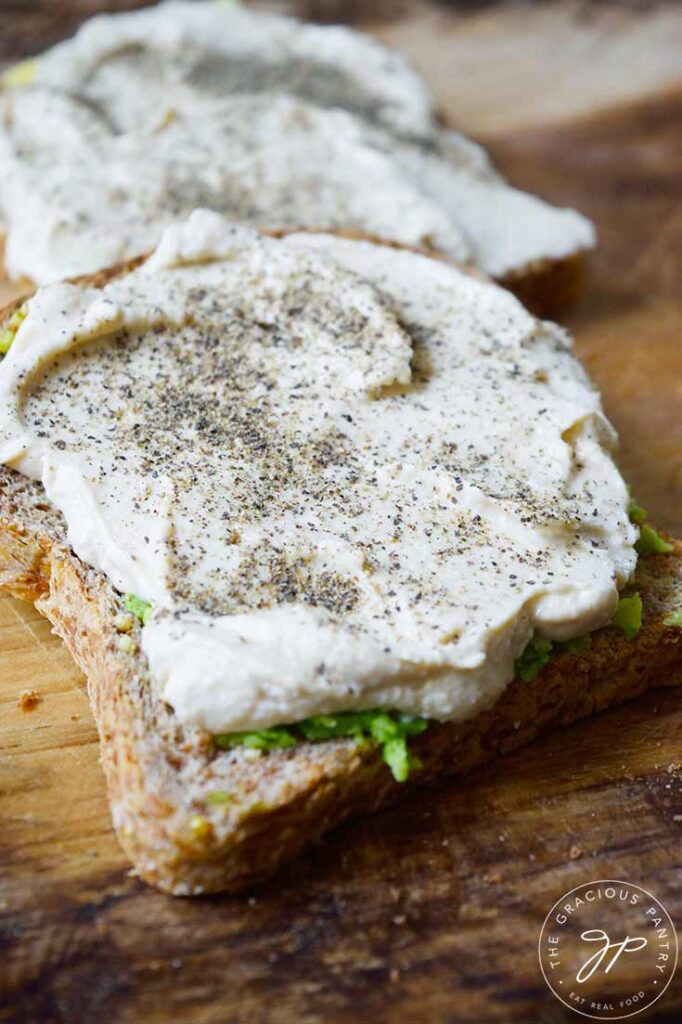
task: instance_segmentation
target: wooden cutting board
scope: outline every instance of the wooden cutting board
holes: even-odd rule
[[[0,613],[0,1021],[32,1024],[195,1022],[292,1024],[546,1022],[578,1020],[551,996],[538,969],[536,949],[540,925],[555,899],[582,882],[609,876],[638,883],[663,900],[682,934],[682,714],[679,691],[661,691],[541,740],[461,781],[443,783],[371,819],[347,825],[274,881],[242,897],[175,902],[146,888],[129,873],[110,826],[96,740],[81,677],[45,622],[29,607],[3,597]],[[622,435],[621,464],[639,499],[661,526],[682,536],[682,156],[681,19],[679,6],[626,4],[468,5],[461,15],[452,4],[308,4],[318,15],[346,9],[413,56],[434,84],[450,120],[484,139],[512,180],[557,202],[578,206],[595,219],[601,235],[588,295],[569,321],[580,353],[603,392],[607,410]],[[14,7],[2,16],[4,58],[41,47],[96,4],[61,0]],[[682,1016],[682,985],[675,980],[648,1020],[675,1022]],[[17,705],[22,690],[33,689],[41,701],[30,713]]]

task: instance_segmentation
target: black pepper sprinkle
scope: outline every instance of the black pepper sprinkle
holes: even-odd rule
[[[166,514],[158,494],[168,494],[177,527],[169,542],[172,593],[179,610],[197,609],[214,616],[301,602],[356,631],[397,631],[403,614],[419,615],[419,628],[458,644],[476,624],[481,607],[491,621],[490,601],[517,600],[518,591],[554,577],[550,564],[570,573],[571,547],[536,546],[559,525],[571,524],[575,547],[584,543],[579,515],[589,488],[572,492],[554,472],[546,422],[538,425],[552,380],[538,380],[532,372],[532,346],[521,349],[498,340],[484,367],[448,336],[449,301],[394,321],[388,283],[383,296],[362,292],[356,278],[302,257],[288,277],[281,269],[277,290],[271,290],[258,269],[245,264],[232,291],[194,284],[201,272],[168,276],[169,297],[190,312],[182,324],[167,322],[161,309],[145,330],[127,330],[64,355],[39,382],[26,401],[26,420],[57,449],[82,456],[113,502],[128,475],[160,485],[132,501],[132,510],[148,522]],[[469,506],[473,491],[532,532],[529,549]],[[547,463],[549,485],[540,489],[517,452],[526,446]],[[408,383],[391,381],[397,341],[408,349],[411,376]],[[469,583],[457,611],[462,623],[452,630],[453,582],[460,572]],[[331,539],[354,557],[324,554]],[[510,413],[518,417],[510,437]]]

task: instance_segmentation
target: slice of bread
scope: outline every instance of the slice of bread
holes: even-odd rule
[[[47,616],[88,678],[88,690],[99,733],[114,825],[121,843],[142,879],[175,896],[238,890],[266,876],[349,815],[368,812],[417,784],[440,775],[463,773],[548,731],[635,696],[652,687],[682,683],[682,631],[665,620],[682,606],[682,544],[676,543],[672,553],[641,558],[633,585],[644,601],[644,627],[633,640],[616,628],[600,629],[587,651],[557,654],[532,682],[514,681],[492,708],[463,723],[433,724],[410,744],[421,763],[407,784],[395,783],[375,746],[352,739],[305,743],[264,754],[241,747],[220,751],[206,732],[182,726],[168,706],[155,697],[145,658],[140,653],[140,624],[123,614],[122,597],[103,575],[76,558],[68,544],[64,519],[50,504],[41,485],[0,466],[0,584]],[[128,264],[87,280],[97,286],[131,268]],[[0,319],[2,328],[13,306]]]
[[[440,775],[460,774],[532,740],[537,735],[636,696],[653,687],[682,683],[682,630],[664,622],[682,603],[682,544],[675,544],[674,553],[641,558],[634,583],[644,604],[644,627],[632,641],[614,627],[597,632],[588,651],[556,656],[533,682],[514,681],[491,709],[462,724],[434,724],[410,745],[423,764],[404,784],[395,783],[376,748],[350,740],[308,743],[258,756],[246,749],[218,750],[206,733],[181,727],[168,707],[152,697],[145,659],[138,653],[140,625],[134,622],[131,632],[119,633],[116,620],[123,610],[121,597],[104,577],[84,564],[68,549],[62,517],[49,506],[41,486],[6,468],[0,468],[0,584],[47,616],[87,677],[89,695],[98,728],[114,826],[123,847],[142,879],[175,896],[239,890],[265,877],[349,815],[370,812],[415,785]]]

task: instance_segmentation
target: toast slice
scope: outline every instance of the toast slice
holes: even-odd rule
[[[462,724],[433,724],[410,744],[422,764],[406,783],[395,783],[376,748],[348,739],[308,743],[262,755],[242,748],[217,750],[206,733],[181,727],[167,705],[152,699],[145,660],[138,652],[140,623],[121,635],[116,618],[124,611],[121,596],[104,577],[81,562],[68,547],[62,516],[51,508],[41,486],[4,467],[0,469],[0,584],[19,597],[32,602],[50,621],[87,678],[89,696],[98,729],[114,827],[123,848],[143,880],[174,896],[240,890],[272,874],[275,870],[348,816],[368,813],[430,778],[464,773],[549,731],[637,696],[651,688],[682,683],[682,630],[664,621],[682,605],[682,544],[676,542],[672,553],[641,558],[633,585],[643,600],[643,628],[632,641],[616,628],[598,630],[588,651],[557,655],[532,682],[514,681],[491,709]]]
[[[515,680],[490,709],[463,723],[434,723],[410,744],[421,764],[406,783],[395,783],[377,748],[355,738],[306,743],[264,754],[244,747],[220,750],[206,731],[182,726],[169,707],[154,695],[145,658],[140,653],[140,623],[125,614],[121,595],[104,576],[79,560],[68,545],[64,519],[49,503],[42,486],[5,467],[0,468],[0,585],[31,603],[50,620],[85,674],[98,730],[114,825],[121,843],[142,879],[175,896],[238,890],[265,877],[349,815],[369,812],[421,782],[443,775],[460,774],[529,741],[541,733],[638,695],[652,687],[682,683],[682,632],[670,617],[682,607],[682,544],[674,543],[672,553],[642,557],[632,585],[643,601],[643,629],[632,639],[611,626],[596,632],[589,650],[557,654],[532,681]],[[87,280],[97,286],[131,268],[127,265]]]

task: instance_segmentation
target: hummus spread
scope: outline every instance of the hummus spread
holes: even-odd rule
[[[219,733],[293,722],[317,713],[386,707],[438,719],[465,719],[494,702],[514,675],[513,664],[533,633],[564,641],[608,623],[635,564],[636,529],[628,520],[626,487],[611,458],[616,436],[560,328],[533,319],[510,294],[437,260],[373,244],[305,233],[274,241],[204,210],[170,228],[147,263],[100,290],[66,284],[50,285],[33,297],[0,372],[0,460],[43,483],[49,499],[64,515],[72,548],[123,592],[132,592],[154,605],[141,637],[155,687],[182,720]]]
[[[399,52],[386,47],[368,35],[343,26],[318,25],[217,0],[170,0],[132,13],[103,14],[87,20],[74,37],[45,52],[34,67],[34,82],[82,96],[102,109],[118,131],[138,130],[142,119],[156,123],[159,111],[177,100],[187,106],[198,94],[218,98],[230,95],[285,92],[321,107],[340,107],[404,135],[428,133],[434,122],[434,101],[428,86]]]
[[[577,212],[552,208],[537,198],[513,188],[493,170],[483,150],[460,135],[437,127],[430,90],[401,57],[360,33],[345,28],[317,26],[215,2],[171,3],[134,13],[94,17],[72,38],[36,60],[30,83],[0,93],[0,216],[6,227],[7,272],[43,283],[90,272],[152,250],[167,225],[202,205],[257,227],[344,228],[442,252],[458,261],[470,261],[495,277],[521,271],[536,261],[563,258],[594,244],[593,226]]]

